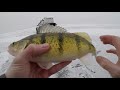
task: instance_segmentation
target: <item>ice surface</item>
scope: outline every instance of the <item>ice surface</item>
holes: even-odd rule
[[[57,73],[51,76],[50,78],[111,78],[110,74],[105,70],[100,67],[97,63],[95,59],[96,58],[89,54],[87,55],[79,60],[80,59],[77,59],[70,64],[66,67]],[[77,27],[73,25],[74,26],[68,27],[66,26],[65,28],[70,32],[85,32],[89,34],[92,39],[92,42],[98,51],[100,51],[101,52],[97,55],[101,55],[109,59],[113,62],[115,63],[117,60],[117,56],[116,56],[112,54],[108,54],[107,55],[106,50],[114,47],[110,45],[103,45],[99,38],[100,35],[104,35],[108,34],[111,35],[115,35],[120,36],[120,32],[118,27],[117,29],[111,28],[85,28]],[[0,34],[0,75],[6,72],[6,71],[11,63],[13,59],[13,57],[7,52],[7,48],[8,46],[11,42],[19,40],[23,38],[32,34],[35,34],[36,30],[36,27],[32,27],[34,28],[31,28],[14,32],[7,33],[3,34]],[[84,62],[84,63],[82,62],[83,60]]]

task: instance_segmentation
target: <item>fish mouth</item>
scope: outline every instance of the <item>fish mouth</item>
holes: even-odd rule
[[[9,54],[13,56],[16,56],[16,54],[14,50],[9,46],[7,51],[8,51]]]

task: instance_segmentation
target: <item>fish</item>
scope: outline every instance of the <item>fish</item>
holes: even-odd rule
[[[91,40],[88,36],[88,34],[82,32],[78,32],[76,33],[41,33],[28,36],[18,41],[11,43],[8,48],[8,52],[13,56],[15,56],[19,54],[21,52],[31,44],[40,44],[38,45],[42,44],[47,43],[50,45],[50,50],[44,54],[40,56],[38,60],[34,61],[31,62],[34,62],[38,63],[39,66],[45,69],[49,69],[52,65],[51,63],[56,63],[66,61],[71,61],[84,56],[89,53],[93,53],[91,54],[96,55],[96,50],[94,46],[91,42],[90,40]]]
[[[78,32],[72,33],[68,32],[65,28],[59,26],[55,23],[54,22],[53,18],[44,18],[44,19],[40,21],[40,22],[37,26],[36,30],[36,34],[28,36],[20,40],[16,41],[12,43],[8,46],[8,51],[10,55],[15,56],[15,57],[25,49],[31,44],[41,44],[48,43],[50,46],[50,50],[44,54],[37,58],[39,59],[35,61],[31,61],[37,63],[40,67],[44,69],[48,69],[52,67],[53,65],[53,63],[57,63],[65,61],[70,61],[74,60],[78,58],[82,58],[84,56],[89,53],[92,53],[95,57],[96,55],[96,50],[89,35],[87,33],[83,32]]]

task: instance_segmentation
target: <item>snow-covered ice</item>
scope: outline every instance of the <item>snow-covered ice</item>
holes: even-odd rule
[[[82,58],[81,57],[81,62],[78,58],[66,67],[57,73],[51,76],[50,78],[111,78],[110,74],[105,70],[100,67],[97,63],[95,59],[96,58],[89,54]],[[84,32],[88,33],[91,37],[92,38],[92,42],[98,51],[100,51],[101,52],[97,55],[101,55],[109,59],[113,62],[115,63],[117,60],[117,56],[116,56],[112,54],[108,54],[107,55],[106,50],[112,48],[114,47],[110,45],[103,45],[99,38],[100,35],[104,35],[108,34],[111,35],[115,35],[120,36],[120,32],[119,28],[87,28],[83,28],[74,26],[68,27],[64,25],[66,29],[70,32]],[[8,46],[11,42],[19,40],[25,37],[36,33],[36,30],[34,26],[33,28],[29,28],[24,30],[20,30],[15,32],[11,32],[3,34],[0,34],[0,75],[6,72],[7,69],[11,63],[13,59],[13,57],[7,52],[7,48]],[[84,61],[85,64],[84,65],[82,61]]]

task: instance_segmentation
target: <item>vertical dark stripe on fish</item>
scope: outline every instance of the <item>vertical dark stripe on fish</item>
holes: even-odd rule
[[[41,36],[41,44],[44,44],[46,41],[45,37],[46,35],[44,32]]]
[[[79,51],[80,48],[80,39],[78,35],[75,35],[75,36],[76,45]]]
[[[82,41],[83,40],[86,44],[87,45],[88,45],[90,51],[92,49],[91,45],[94,47],[89,41],[82,37],[80,37]]]
[[[59,37],[58,39],[59,41],[59,48],[60,46],[59,50],[60,54],[63,54],[63,46],[62,48],[63,44],[63,33],[58,33]]]

